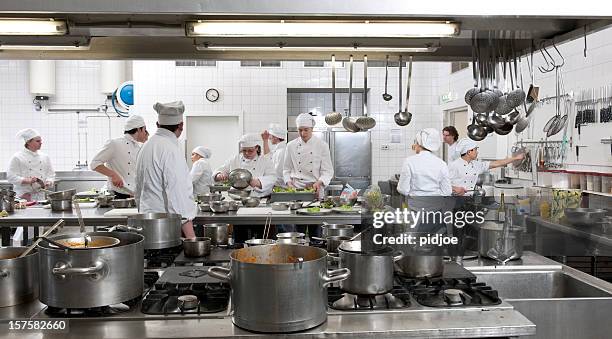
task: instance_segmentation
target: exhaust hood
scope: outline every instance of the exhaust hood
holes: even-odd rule
[[[312,0],[308,2],[273,0],[140,0],[122,1],[76,0],[1,0],[0,17],[6,22],[19,19],[34,19],[38,22],[56,22],[56,36],[41,31],[19,36],[9,32],[0,33],[0,59],[147,59],[286,60],[327,60],[333,52],[338,60],[347,60],[350,54],[367,53],[369,60],[384,60],[385,56],[413,53],[415,61],[470,61],[472,33],[484,37],[492,32],[496,36],[513,37],[517,50],[526,51],[533,45],[558,43],[579,38],[612,25],[612,16],[602,16],[597,6],[585,6],[584,2],[569,3],[553,8],[531,1],[529,6],[513,6],[512,12],[487,6],[486,11],[476,2],[450,1],[444,6],[431,2],[405,2],[393,0],[362,0],[342,1]],[[1,47],[1,46],[43,46],[37,51]],[[421,31],[429,25],[439,30],[432,32]]]

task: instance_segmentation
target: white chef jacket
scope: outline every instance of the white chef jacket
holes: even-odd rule
[[[458,148],[458,143],[457,141],[448,147],[448,156],[447,163],[449,164],[457,159],[459,159],[461,156],[460,152]]]
[[[118,173],[123,180],[124,186],[133,192],[136,185],[136,164],[138,153],[142,145],[129,134],[125,134],[121,137],[108,140],[99,152],[95,155],[91,161],[90,168],[93,170],[100,165],[104,165]],[[124,188],[120,188],[113,185],[109,176],[107,183],[109,191],[110,190],[125,194],[131,194]]]
[[[26,178],[34,176],[40,179],[46,183],[55,181],[55,173],[52,167],[50,159],[47,155],[39,151],[33,152],[26,148],[23,149],[15,153],[10,160],[7,172],[7,180],[12,184],[17,197],[21,197],[25,194],[30,193],[32,200],[41,200],[45,199],[45,194],[37,190],[39,188],[36,183],[33,188],[32,185],[20,183]]]
[[[283,170],[283,180],[286,182],[293,180],[297,187],[302,187],[308,184],[313,184],[320,179],[326,187],[329,184],[334,174],[329,147],[326,143],[313,135],[307,143],[300,138],[290,141],[287,145]]]
[[[417,154],[409,157],[404,161],[397,189],[402,195],[417,196],[450,196],[452,191],[449,176],[449,171],[446,163],[430,152],[425,150]]]
[[[207,159],[201,158],[194,163],[190,172],[190,176],[192,181],[194,195],[210,193],[210,189],[209,185],[213,184],[212,170],[210,165]]]
[[[196,207],[193,197],[193,188],[185,158],[179,148],[178,140],[174,133],[159,127],[156,132],[142,147],[138,155],[136,171],[136,186],[135,195],[139,213],[176,213],[192,221],[196,214]]]
[[[463,158],[460,158],[449,164],[449,170],[452,186],[464,187],[467,190],[473,190],[480,174],[487,172],[489,170],[490,162],[484,161],[474,160],[470,162],[465,161]]]
[[[262,187],[261,189],[253,187],[251,192],[251,196],[260,197],[265,196],[270,194],[277,179],[272,161],[267,156],[258,156],[250,160],[245,158],[242,154],[239,154],[227,160],[222,166],[214,171],[213,178],[219,173],[224,173],[228,174],[235,169],[245,169],[250,171],[254,179],[260,179]]]
[[[282,142],[271,146],[276,146],[267,155],[272,161],[274,166],[277,179],[276,185],[284,186],[283,175],[285,156],[287,144],[284,142]]]

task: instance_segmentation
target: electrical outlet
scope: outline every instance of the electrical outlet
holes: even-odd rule
[[[389,145],[384,144],[386,145],[381,145],[381,150],[388,150],[390,149]]]

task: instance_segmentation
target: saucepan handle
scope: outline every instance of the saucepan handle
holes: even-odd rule
[[[216,278],[220,280],[229,282],[230,280],[230,269],[223,267],[217,266],[213,266],[208,269],[208,274],[212,277]]]
[[[326,275],[322,277],[323,281],[324,281],[323,286],[326,287],[331,283],[341,281],[347,279],[350,275],[351,271],[347,268],[339,268],[341,269],[331,270],[333,271],[328,271]]]
[[[130,232],[142,233],[143,232],[143,228],[141,227],[134,227],[126,225],[116,225],[115,228],[116,229],[121,231]]]
[[[395,262],[396,262],[400,260],[405,257],[404,253],[401,251],[396,251],[398,252],[394,253],[393,260]]]

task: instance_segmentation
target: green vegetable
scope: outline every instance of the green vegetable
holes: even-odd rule
[[[353,209],[353,207],[349,205],[341,205],[343,206],[339,207],[339,209],[348,211],[352,211]]]
[[[310,213],[315,213],[320,212],[321,208],[319,207],[310,207],[312,208],[308,208],[307,211]]]
[[[285,188],[277,186],[273,188],[273,192],[278,193],[310,193],[314,192],[314,189],[312,188],[298,189],[290,187]]]
[[[323,202],[322,204],[321,202],[321,207],[324,208],[328,209],[333,207],[333,203],[329,202]]]

